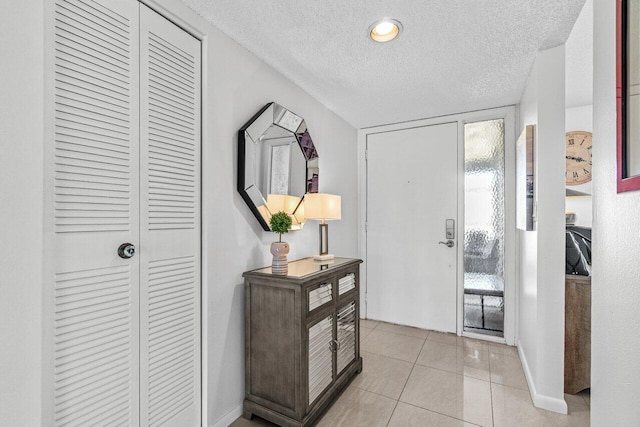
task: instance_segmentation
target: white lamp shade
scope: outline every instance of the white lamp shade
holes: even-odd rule
[[[306,221],[304,214],[304,203],[301,203],[301,198],[296,196],[275,194],[267,194],[266,206],[263,205],[257,208],[259,211],[268,222],[273,214],[282,211],[288,214],[292,220],[291,230],[300,230]]]
[[[341,196],[323,193],[307,193],[304,198],[305,208],[305,216],[308,219],[323,220],[341,220]]]
[[[272,215],[278,212],[282,211],[291,215],[299,205],[301,199],[299,197],[287,195],[275,194],[268,194],[267,199],[267,206]]]

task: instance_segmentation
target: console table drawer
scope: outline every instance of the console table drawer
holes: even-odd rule
[[[333,285],[331,281],[329,281],[307,289],[307,313],[310,313],[316,309],[321,307],[328,303],[333,302]]]

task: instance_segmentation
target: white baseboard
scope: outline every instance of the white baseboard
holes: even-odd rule
[[[243,407],[242,403],[235,408],[229,412],[216,422],[212,427],[227,427],[242,415]]]
[[[538,394],[532,376],[527,359],[518,342],[518,352],[523,368],[533,403],[535,407],[563,414],[568,414],[568,408],[564,399],[559,399],[544,395]]]

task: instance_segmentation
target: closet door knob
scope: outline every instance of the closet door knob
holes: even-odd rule
[[[133,257],[135,253],[135,247],[133,244],[129,243],[124,243],[119,246],[118,251],[117,251],[119,256],[124,259],[128,259]]]

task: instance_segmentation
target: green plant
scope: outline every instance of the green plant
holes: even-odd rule
[[[282,211],[276,213],[271,217],[270,222],[271,230],[274,232],[279,233],[279,242],[281,242],[282,236],[283,233],[287,233],[290,228],[292,224],[292,220],[290,216],[286,213]]]

